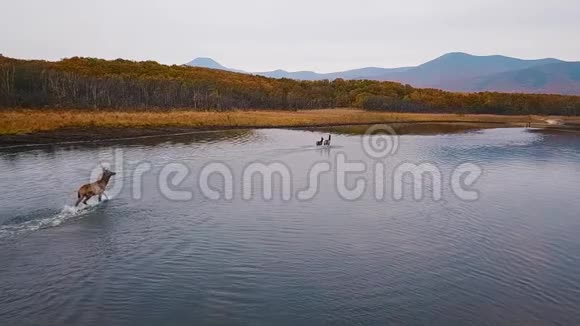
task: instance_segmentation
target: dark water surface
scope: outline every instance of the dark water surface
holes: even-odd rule
[[[492,129],[464,134],[400,137],[399,152],[380,161],[387,167],[387,174],[401,162],[431,162],[441,169],[443,180],[442,200],[414,200],[410,194],[400,201],[392,200],[388,181],[385,199],[375,199],[372,167],[376,161],[363,153],[360,136],[334,134],[332,149],[318,149],[310,145],[322,135],[316,132],[289,130],[235,131],[138,140],[109,144],[2,150],[0,158],[0,325],[184,325],[217,324],[254,325],[346,324],[525,325],[547,324],[580,325],[580,137],[569,135],[543,135],[519,129]],[[368,164],[367,172],[349,177],[349,187],[362,175],[370,184],[360,200],[344,200],[337,192],[334,173],[321,174],[317,196],[307,201],[280,199],[280,187],[274,188],[274,200],[241,199],[241,170],[252,161],[284,163],[292,173],[292,192],[308,186],[308,169],[316,162],[329,162],[334,170],[337,154]],[[78,186],[88,181],[90,172],[100,161],[109,162],[119,172],[109,190],[112,200],[77,211],[72,206]],[[233,168],[234,199],[214,200],[202,196],[196,183],[199,170],[209,162],[222,162]],[[483,174],[473,187],[481,194],[478,201],[463,201],[453,194],[448,181],[454,167],[467,161],[481,166]],[[191,170],[184,183],[171,187],[175,190],[191,190],[194,198],[184,201],[168,200],[159,189],[160,170],[168,163],[182,163]],[[135,167],[147,161],[152,169],[144,174],[142,187],[133,188]],[[220,189],[222,179],[214,178],[211,183]],[[434,190],[427,185],[427,196]]]

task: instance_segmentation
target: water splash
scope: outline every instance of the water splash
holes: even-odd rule
[[[94,208],[100,204],[101,204],[113,198],[106,199],[104,197],[102,203],[95,199],[89,201],[87,205],[81,203],[78,207],[66,205],[56,214],[47,217],[34,219],[16,223],[9,223],[0,225],[0,239],[14,236],[26,232],[30,232],[53,227],[56,227],[70,220],[82,218]]]

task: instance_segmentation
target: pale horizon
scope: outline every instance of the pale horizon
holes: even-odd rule
[[[418,65],[450,52],[463,52],[475,55],[502,55],[524,59],[555,58],[567,61],[580,61],[580,44],[573,42],[580,27],[580,3],[570,0],[553,1],[549,7],[542,1],[474,1],[459,4],[451,0],[438,1],[414,0],[403,3],[371,0],[355,3],[347,1],[278,1],[253,0],[242,3],[226,0],[207,2],[178,0],[164,1],[130,1],[119,3],[109,0],[93,3],[80,3],[70,0],[43,2],[25,0],[7,4],[0,15],[0,54],[14,58],[54,60],[76,56],[110,59],[153,60],[165,64],[183,64],[197,57],[209,57],[228,67],[254,72],[274,70],[332,72],[372,66],[389,68]]]

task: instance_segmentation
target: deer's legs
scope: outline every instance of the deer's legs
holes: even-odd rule
[[[75,205],[76,208],[80,203],[82,201],[83,197],[79,197]]]
[[[85,200],[82,202],[86,205],[88,205],[88,202],[87,201],[93,196],[85,196]]]
[[[102,200],[102,196],[100,193],[98,196],[98,201],[101,202]]]

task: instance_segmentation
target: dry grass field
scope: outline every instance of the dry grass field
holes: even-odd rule
[[[437,114],[370,112],[354,109],[333,109],[298,111],[241,111],[219,112],[203,112],[183,110],[174,110],[162,112],[156,111],[93,111],[71,110],[0,110],[0,135],[12,135],[59,130],[65,128],[143,128],[172,127],[199,129],[239,128],[248,127],[299,127],[402,122],[470,122],[524,124],[528,122],[543,123],[546,117],[532,116],[467,115],[457,114]],[[580,118],[562,118],[576,123],[580,122]]]

